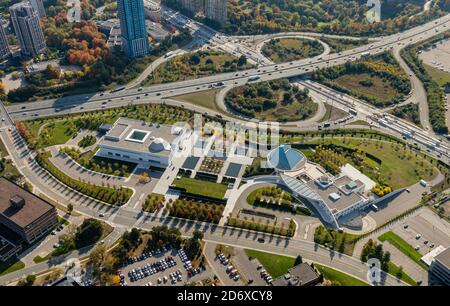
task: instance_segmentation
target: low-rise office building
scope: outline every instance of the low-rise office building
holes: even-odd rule
[[[273,281],[270,285],[277,286],[313,286],[320,283],[320,277],[311,266],[305,263],[301,263],[289,269],[287,274],[281,276]]]
[[[169,165],[174,153],[181,148],[186,135],[184,129],[180,127],[148,123],[144,121],[135,120],[123,118],[119,118],[99,143],[100,148],[97,153],[98,156],[130,162],[136,163],[142,168],[156,167],[159,168],[165,168]]]
[[[30,244],[41,238],[57,225],[58,221],[56,210],[54,206],[39,197],[4,178],[0,176],[0,253],[2,254],[0,259],[4,260],[20,251],[21,243],[26,243]]]
[[[447,247],[446,249],[434,256],[431,262],[429,269],[429,271],[447,286],[449,286],[450,284],[450,247]]]

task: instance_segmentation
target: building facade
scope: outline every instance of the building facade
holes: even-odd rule
[[[7,38],[5,32],[5,31],[2,25],[3,23],[0,17],[0,60],[2,60],[6,58],[11,54],[7,40]]]
[[[205,13],[205,17],[218,23],[221,24],[225,23],[227,19],[227,0],[204,0]]]
[[[35,10],[38,12],[39,18],[44,18],[46,15],[45,9],[43,4],[43,0],[29,0],[29,1]]]
[[[44,52],[46,48],[45,38],[39,23],[39,17],[38,13],[29,2],[20,2],[10,7],[10,12],[12,24],[20,45],[22,54],[28,56],[35,56]]]
[[[122,48],[127,57],[138,57],[147,55],[150,51],[150,47],[146,27],[144,12],[144,4],[143,0],[118,0],[118,16],[120,20],[121,33],[122,37]]]
[[[173,126],[154,124],[150,124],[140,121],[123,118],[119,118],[99,143],[99,149],[96,154],[98,156],[130,162],[138,164],[140,168],[147,168],[151,167],[160,168],[166,168],[169,164],[174,155],[180,148],[186,137],[184,129]]]
[[[440,253],[433,258],[430,266],[429,271],[441,281],[444,285],[449,286],[450,284],[450,247],[447,247],[444,251]]]

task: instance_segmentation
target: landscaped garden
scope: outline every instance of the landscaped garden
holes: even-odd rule
[[[265,43],[261,51],[266,57],[270,58],[273,62],[278,63],[288,62],[305,58],[313,57],[321,54],[324,52],[324,48],[320,42],[316,40],[311,39],[289,38],[281,38],[279,39],[272,39],[268,42]]]
[[[67,147],[61,148],[58,152],[67,154],[67,155],[79,164],[87,169],[97,172],[116,176],[127,177],[133,172],[137,165],[138,164],[134,163],[118,160],[95,156],[95,150],[86,152],[82,154],[79,149]]]
[[[252,211],[251,210],[252,216],[249,218],[244,212],[242,209],[235,218],[232,215],[228,216],[227,223],[228,226],[246,229],[265,233],[278,235],[291,237],[294,235],[296,228],[295,222],[291,219],[286,223],[282,220],[279,225],[276,218],[270,219],[265,217],[265,222],[262,221],[263,219],[262,215],[268,215]],[[244,216],[239,215],[242,213]]]
[[[430,180],[435,177],[438,173],[437,169],[427,161],[423,157],[412,151],[405,145],[371,139],[355,139],[351,137],[335,137],[331,138],[326,137],[312,140],[305,140],[305,143],[313,143],[327,147],[327,151],[332,150],[331,156],[327,158],[319,158],[315,159],[313,154],[312,160],[318,162],[324,167],[331,163],[336,165],[332,167],[339,167],[343,162],[343,158],[381,186],[389,186],[394,190],[412,185],[421,179]]]
[[[165,201],[165,196],[160,194],[150,193],[152,194],[147,195],[147,197],[144,203],[143,204],[142,208],[144,211],[152,213],[162,208],[163,205]]]
[[[311,214],[309,210],[305,208],[298,205],[296,210],[294,212],[293,205],[294,200],[290,193],[285,191],[278,187],[273,186],[271,187],[263,187],[253,190],[247,197],[247,203],[255,207],[262,207],[270,209],[302,214],[309,215]]]
[[[78,143],[78,146],[82,148],[85,148],[94,145],[96,143],[97,139],[95,136],[91,135],[86,135],[88,136],[84,136]]]
[[[222,169],[225,162],[225,160],[208,157],[205,157],[201,165],[199,170],[202,171],[215,174],[219,174]]]
[[[342,66],[332,67],[313,72],[313,79],[335,89],[364,100],[378,107],[383,107],[399,103],[404,100],[406,96],[411,90],[411,86],[408,77],[390,53],[383,53],[383,54],[364,60],[360,60],[356,62],[349,62]]]
[[[187,122],[192,116],[191,112],[182,108],[174,107],[161,104],[149,104],[145,105],[133,105],[110,109],[99,111],[70,115],[63,118],[55,117],[57,118],[40,119],[16,123],[17,130],[24,138],[31,149],[37,149],[60,144],[64,144],[76,134],[79,129],[84,129],[93,131],[97,131],[102,123],[114,123],[119,117],[123,117],[150,122],[157,122],[161,124],[169,124],[177,122]]]
[[[238,58],[232,55],[223,52],[210,50],[211,51],[200,51],[177,56],[156,68],[153,72],[143,83],[143,85],[166,83],[202,77],[220,73],[231,72],[251,68],[253,65],[248,64],[245,57]]]
[[[224,209],[224,205],[222,204],[211,203],[203,201],[199,201],[188,199],[179,199],[172,203],[168,203],[164,211],[168,212],[169,216],[189,219],[208,222],[218,224],[222,215]]]
[[[52,174],[53,176],[64,184],[77,191],[100,201],[114,205],[123,205],[128,201],[133,193],[131,189],[120,187],[121,188],[116,188],[94,185],[88,182],[81,181],[70,177],[50,162],[49,157],[50,152],[39,152],[36,156],[36,160],[38,164]]]
[[[317,227],[314,233],[314,242],[336,250],[336,251],[352,256],[355,245],[357,241],[358,237],[357,235],[349,234],[344,232],[340,232],[336,230],[326,229],[323,225]]]
[[[317,106],[308,95],[308,91],[299,89],[296,85],[291,85],[286,78],[281,80],[251,84],[235,88],[228,93],[225,98],[225,104],[234,111],[245,116],[262,120],[271,121],[278,121],[283,122],[304,120],[313,116],[317,110]]]
[[[185,190],[189,193],[219,199],[223,199],[228,187],[224,184],[220,184],[215,182],[186,177],[176,178],[173,183],[175,187],[181,188]]]

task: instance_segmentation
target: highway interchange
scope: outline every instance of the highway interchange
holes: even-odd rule
[[[196,225],[205,231],[205,240],[260,249],[265,251],[294,255],[301,254],[306,258],[338,269],[364,280],[367,272],[367,267],[356,258],[338,254],[307,241],[296,239],[275,238],[262,245],[257,242],[256,236],[261,235],[242,230],[237,231],[232,229],[213,227],[208,224],[196,224],[190,221],[180,227],[180,220],[158,219],[129,208],[110,207],[80,194],[71,194],[69,188],[43,174],[39,166],[29,158],[32,154],[13,127],[13,121],[43,118],[111,108],[132,104],[163,103],[181,106],[200,112],[207,112],[211,115],[220,115],[227,120],[236,120],[236,118],[196,106],[175,101],[168,98],[178,95],[207,90],[218,87],[226,88],[247,84],[250,76],[259,75],[257,82],[302,76],[321,68],[338,65],[361,58],[365,54],[375,55],[390,50],[397,46],[406,46],[442,33],[450,28],[450,14],[402,33],[384,37],[367,45],[339,53],[286,63],[261,65],[255,68],[233,73],[227,73],[191,80],[151,86],[142,88],[127,89],[113,93],[109,92],[98,93],[94,95],[81,95],[0,107],[0,117],[6,120],[0,123],[0,136],[19,170],[38,190],[59,203],[66,203],[70,200],[79,203],[89,202],[89,205],[77,204],[77,210],[86,215],[98,218],[100,212],[116,227],[127,228],[134,226],[147,229],[159,224],[167,224],[179,227],[183,234],[188,235]],[[430,130],[423,130],[390,116],[382,115],[378,119],[372,116],[381,112],[366,104],[309,81],[302,81],[302,85],[321,96],[328,102],[333,100],[334,105],[344,109],[356,109],[359,117],[372,122],[374,129],[379,129],[397,136],[402,135],[402,129],[414,130],[413,135],[406,139],[411,143],[415,143],[431,150],[430,140],[434,143],[431,154],[448,164],[450,150],[446,141],[439,138]],[[292,130],[317,130],[317,123],[310,127],[297,127],[281,126]],[[400,284],[394,277],[386,276],[386,285]]]

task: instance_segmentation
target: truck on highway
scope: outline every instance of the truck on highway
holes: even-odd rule
[[[125,89],[125,86],[121,86],[123,87],[119,87],[112,90],[109,92],[113,93],[121,91]]]
[[[357,115],[357,111],[355,109],[351,109],[350,107],[349,112],[349,113],[355,116]]]
[[[169,56],[173,55],[173,51],[171,51],[167,52],[164,56],[166,58],[171,57]]]
[[[260,79],[260,75],[253,75],[255,76],[250,76],[248,79],[249,82],[259,80]]]
[[[365,59],[369,57],[370,56],[370,52],[364,52],[362,53],[361,54],[361,59]]]

